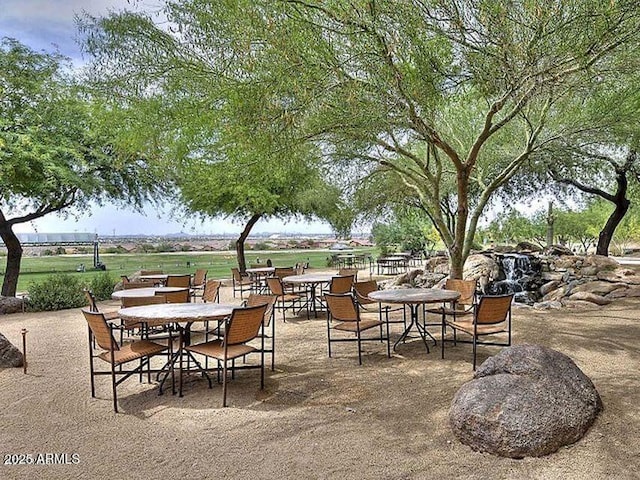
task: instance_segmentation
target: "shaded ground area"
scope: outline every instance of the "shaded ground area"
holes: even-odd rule
[[[511,460],[476,453],[455,441],[448,424],[448,410],[455,391],[472,376],[470,345],[449,346],[443,361],[437,347],[428,354],[417,339],[400,346],[390,360],[383,344],[366,342],[362,367],[357,366],[355,344],[336,345],[334,359],[327,358],[325,319],[296,318],[284,323],[279,315],[277,321],[278,335],[276,372],[267,372],[266,390],[260,392],[258,371],[241,371],[229,385],[230,408],[221,409],[221,386],[209,390],[204,380],[190,376],[182,399],[169,393],[158,397],[156,387],[130,379],[119,388],[121,414],[113,414],[108,379],[98,378],[97,399],[90,398],[85,320],[77,310],[38,314],[17,314],[0,318],[0,329],[15,345],[21,345],[20,328],[28,328],[29,374],[24,376],[20,368],[0,371],[0,404],[2,408],[1,454],[74,453],[79,454],[79,465],[0,466],[0,478],[155,478],[169,475],[173,478],[351,478],[356,479],[497,478],[572,479],[637,478],[640,467],[640,392],[639,301],[630,300],[597,309],[542,312],[521,308],[514,309],[514,343],[540,343],[568,354],[594,382],[603,399],[604,411],[583,440],[548,457]],[[480,350],[480,361],[497,350],[486,347]],[[400,325],[394,325],[393,337],[400,335]],[[228,287],[222,300],[231,300]]]

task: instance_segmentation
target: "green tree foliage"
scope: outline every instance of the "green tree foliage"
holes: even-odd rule
[[[392,221],[388,223],[375,223],[372,227],[372,236],[375,243],[381,250],[383,254],[387,253],[390,247],[396,248],[400,251],[406,251],[426,253],[433,250],[436,244],[435,231],[432,224],[429,219],[415,210],[409,210],[394,216]]]
[[[67,59],[55,53],[38,53],[14,40],[5,38],[0,43],[0,154],[0,235],[8,250],[6,271],[1,294],[9,297],[15,294],[23,250],[13,230],[14,225],[34,220],[52,213],[86,209],[90,202],[100,202],[104,199],[124,202],[128,205],[139,206],[149,193],[160,190],[160,184],[155,180],[152,167],[147,160],[124,148],[113,140],[112,132],[102,122],[100,103],[89,99],[71,75]]]
[[[294,141],[287,129],[289,117],[284,109],[290,100],[283,92],[273,92],[273,83],[283,82],[286,78],[278,74],[260,80],[235,52],[236,47],[251,57],[252,40],[242,34],[225,31],[214,14],[220,8],[241,19],[245,14],[234,1],[206,4],[199,2],[167,2],[162,12],[169,19],[170,29],[163,23],[157,26],[150,15],[121,12],[102,18],[84,17],[80,25],[88,52],[93,55],[91,71],[95,86],[106,92],[114,92],[114,102],[128,107],[113,106],[116,113],[136,128],[132,136],[136,144],[164,158],[167,174],[174,178],[180,190],[179,198],[186,214],[207,217],[225,216],[243,223],[244,229],[235,244],[240,269],[245,270],[244,243],[257,221],[269,218],[314,217],[328,220],[338,234],[346,235],[350,230],[353,215],[345,206],[339,189],[325,180],[326,174],[320,163],[321,151],[316,145]]]
[[[499,244],[513,244],[524,241],[536,243],[541,246],[544,244],[546,231],[546,222],[541,212],[536,212],[531,216],[526,216],[516,209],[508,206],[506,209],[497,215],[486,228],[482,229],[482,236],[487,240],[495,242]]]

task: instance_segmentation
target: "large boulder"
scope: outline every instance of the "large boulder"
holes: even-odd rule
[[[23,364],[23,356],[21,352],[12,344],[0,333],[0,368],[15,367],[21,367]]]
[[[500,271],[499,266],[495,259],[483,254],[473,254],[468,257],[464,267],[463,278],[468,279],[476,279],[482,291],[485,292],[488,286],[491,281],[495,280],[499,277]]]
[[[6,314],[17,313],[23,311],[24,300],[21,298],[4,296],[0,296],[0,314]]]
[[[601,399],[592,382],[575,364],[569,357],[557,351],[538,345],[519,345],[503,349],[501,353],[486,360],[475,373],[474,379],[463,385],[455,395],[449,414],[450,424],[456,437],[474,450],[511,458],[536,457],[553,453],[561,447],[578,441],[586,432],[602,409]]]

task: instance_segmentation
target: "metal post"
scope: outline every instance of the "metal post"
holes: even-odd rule
[[[26,335],[28,332],[24,327],[21,331],[22,336],[23,352],[23,373],[26,374],[27,372],[27,360],[26,339]]]

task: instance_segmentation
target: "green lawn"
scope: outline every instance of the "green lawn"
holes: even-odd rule
[[[236,265],[235,252],[197,252],[146,254],[100,254],[100,260],[106,265],[108,273],[117,278],[121,275],[129,275],[141,269],[160,269],[167,273],[194,273],[197,268],[204,268],[208,270],[208,278],[230,278],[231,274],[230,269]],[[61,255],[57,256],[23,257],[21,272],[17,291],[27,291],[31,282],[38,282],[53,273],[62,272],[80,276],[88,281],[101,272],[93,270],[93,255]],[[248,251],[246,255],[247,265],[259,262],[266,263],[267,259],[271,259],[274,266],[294,266],[296,262],[309,262],[311,268],[325,268],[331,253],[327,249],[319,250]],[[373,248],[365,248],[354,251],[358,253],[375,253]],[[81,264],[85,264],[86,272],[77,272],[76,268]],[[3,259],[1,265],[3,275],[7,259]]]

